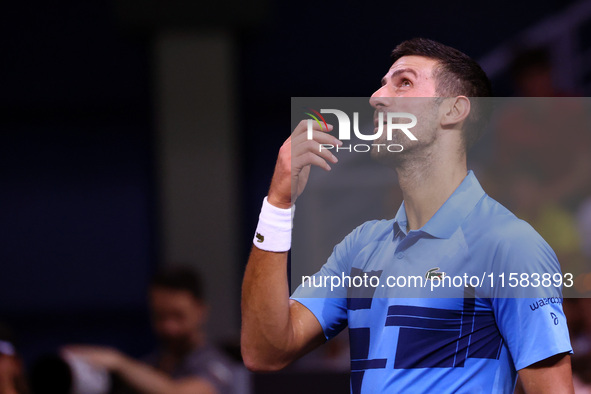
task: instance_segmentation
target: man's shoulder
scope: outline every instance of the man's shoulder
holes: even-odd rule
[[[551,251],[550,247],[547,243],[533,227],[527,222],[519,218],[508,209],[494,199],[487,195],[479,202],[470,218],[470,224],[483,241],[494,244],[498,250],[505,250],[531,252],[534,250],[540,250]]]
[[[486,195],[475,208],[473,214],[470,218],[472,224],[481,227],[485,233],[492,237],[496,237],[500,239],[519,239],[535,237],[539,237],[537,231],[527,222],[519,218],[507,208],[490,196]]]
[[[340,243],[336,245],[333,253],[339,261],[350,261],[348,257],[354,256],[362,249],[371,244],[374,244],[388,239],[388,236],[393,232],[393,219],[389,220],[381,219],[383,220],[370,220],[363,223],[350,232],[347,236],[344,237]]]

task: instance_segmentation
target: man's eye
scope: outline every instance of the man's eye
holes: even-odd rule
[[[411,80],[406,79],[402,80],[401,85],[401,86],[406,87],[410,87],[412,85],[410,81]]]

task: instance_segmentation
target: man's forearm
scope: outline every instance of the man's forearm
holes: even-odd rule
[[[570,355],[562,353],[548,358],[532,365],[519,371],[519,376],[523,386],[524,392],[528,394],[548,393],[557,394],[561,393],[568,394],[574,393]]]
[[[252,370],[276,370],[285,366],[299,356],[311,350],[325,340],[322,328],[315,316],[302,305],[289,299],[289,288],[287,278],[287,252],[275,252],[265,251],[253,246],[243,281],[241,347],[243,359],[247,367]],[[327,170],[331,170],[327,162],[337,163],[336,157],[327,150],[317,150],[318,143],[342,145],[341,141],[327,133],[334,128],[330,125],[312,125],[314,132],[314,141],[309,141],[306,136],[308,131],[308,121],[302,120],[280,149],[267,199],[269,206],[263,204],[259,224],[272,230],[267,236],[279,236],[275,241],[291,235],[284,228],[291,227],[291,208],[305,188],[312,164]],[[280,248],[286,246],[281,242],[279,248],[263,248],[269,250],[287,250]],[[278,229],[280,234],[272,234],[273,229]],[[265,242],[263,237],[256,241]]]
[[[287,252],[269,252],[253,247],[249,258],[244,277],[242,293],[242,321],[241,344],[244,361],[248,368],[255,370],[270,370],[282,368],[288,360],[282,360],[282,356],[288,354],[288,345],[293,335],[290,320],[289,291],[287,277]]]

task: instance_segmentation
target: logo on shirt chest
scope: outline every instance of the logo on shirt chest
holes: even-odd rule
[[[439,267],[435,267],[428,270],[425,275],[425,279],[428,280],[432,280],[435,278],[439,278],[440,280],[444,278],[446,274],[443,272],[439,271],[440,268]]]

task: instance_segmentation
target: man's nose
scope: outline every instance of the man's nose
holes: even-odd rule
[[[388,107],[391,105],[392,97],[388,95],[387,90],[384,88],[386,87],[382,87],[375,92],[374,92],[369,101],[371,106],[377,109],[381,107]]]

